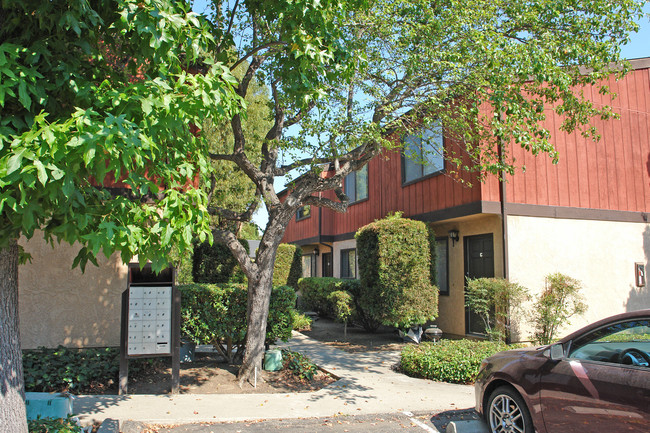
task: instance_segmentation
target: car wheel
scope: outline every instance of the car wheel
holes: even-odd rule
[[[491,433],[533,433],[534,431],[532,420],[525,403],[520,395],[511,387],[503,386],[494,390],[489,397],[487,406],[486,415],[489,428]]]

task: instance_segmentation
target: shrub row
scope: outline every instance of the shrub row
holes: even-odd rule
[[[246,334],[247,288],[242,284],[226,284],[222,285],[208,284],[190,284],[179,286],[182,295],[181,316],[181,334],[183,338],[198,344],[211,344],[232,362],[235,355],[243,353],[243,346]],[[267,327],[266,341],[268,345],[279,339],[285,341],[290,338],[293,325],[294,311],[296,296],[294,289],[287,286],[279,286],[272,289]]]
[[[408,345],[402,350],[400,364],[402,371],[411,376],[446,382],[463,384],[472,383],[478,374],[482,360],[498,352],[521,346],[509,346],[503,343],[494,341],[450,340],[443,340],[437,343],[422,343],[418,345]]]
[[[301,295],[300,303],[302,308],[316,312],[323,316],[334,317],[335,309],[330,295],[334,292],[342,291],[353,292],[358,291],[357,287],[359,284],[359,280],[346,280],[329,277],[306,277],[298,280],[298,289]]]

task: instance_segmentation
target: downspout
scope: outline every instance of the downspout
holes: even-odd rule
[[[507,232],[508,228],[507,219],[508,214],[507,211],[507,197],[506,182],[505,178],[506,174],[506,170],[502,169],[499,182],[500,186],[500,206],[502,221],[502,243],[503,265],[503,276],[505,279],[509,279],[509,270],[508,239]],[[497,137],[497,141],[499,161],[503,164],[504,160],[503,151],[503,143],[501,137]],[[503,120],[503,113],[502,118]]]

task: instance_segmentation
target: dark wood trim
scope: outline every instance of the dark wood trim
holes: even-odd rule
[[[501,214],[500,202],[483,201],[479,201],[453,207],[416,215],[408,216],[408,218],[428,222],[436,222],[444,220],[478,214]]]
[[[506,203],[506,213],[509,215],[565,219],[602,220],[600,221],[622,222],[630,222],[647,223],[649,220],[650,213],[646,212],[637,212],[597,209],[566,207],[536,205],[513,203]]]

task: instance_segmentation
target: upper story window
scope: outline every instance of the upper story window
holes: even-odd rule
[[[358,171],[350,173],[345,177],[344,186],[344,191],[350,200],[350,204],[367,199],[368,197],[368,165],[366,165]]]
[[[310,205],[305,205],[303,206],[297,210],[296,215],[296,221],[299,221],[303,219],[309,218],[311,215],[311,210]]]
[[[409,135],[404,139],[403,168],[402,179],[404,184],[416,181],[416,180],[440,173],[444,170],[444,143],[441,126],[435,122],[425,127],[419,134]]]

